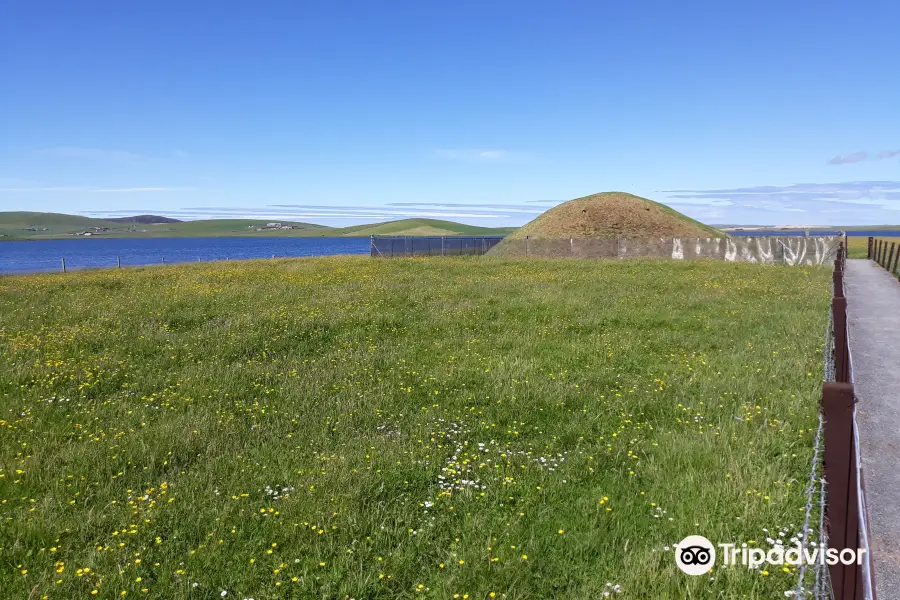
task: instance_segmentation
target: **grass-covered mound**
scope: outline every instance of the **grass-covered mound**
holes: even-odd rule
[[[518,254],[517,250],[524,248],[524,240],[527,235],[529,240],[568,241],[573,238],[670,238],[725,237],[722,232],[690,218],[662,204],[624,192],[604,192],[572,200],[552,208],[509,235],[488,253],[497,256]]]
[[[689,577],[676,570],[671,543],[701,533],[715,542],[760,543],[791,525],[790,536],[801,525],[822,377],[821,341],[830,295],[829,268],[762,269],[749,263],[686,261],[599,262],[457,258],[398,260],[344,257],[214,263],[0,278],[0,590],[2,599],[144,598],[182,600],[334,598],[345,599],[596,600],[620,584],[612,599],[775,598],[796,586],[797,574],[722,567],[710,577]]]

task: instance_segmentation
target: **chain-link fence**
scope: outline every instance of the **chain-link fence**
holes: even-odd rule
[[[371,236],[370,256],[374,257],[383,257],[440,256],[484,255],[503,239],[503,236]]]

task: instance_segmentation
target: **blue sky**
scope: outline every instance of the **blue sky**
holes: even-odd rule
[[[246,2],[62,2],[8,0],[0,3],[0,208],[99,215],[154,213],[178,217],[253,216],[342,225],[421,215],[487,225],[519,225],[554,203],[600,191],[619,190],[650,197],[709,223],[778,224],[900,224],[900,4],[894,1],[536,2],[525,1],[387,2],[356,1]]]

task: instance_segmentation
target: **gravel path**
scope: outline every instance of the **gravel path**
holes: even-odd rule
[[[845,285],[848,302],[850,342],[858,409],[862,464],[866,487],[876,590],[880,599],[900,599],[900,483],[900,283],[880,266],[870,260],[846,260]]]

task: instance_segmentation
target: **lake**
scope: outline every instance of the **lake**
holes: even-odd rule
[[[167,263],[270,258],[274,255],[278,257],[304,257],[349,254],[369,254],[370,238],[268,238],[220,237],[211,238],[101,238],[0,242],[0,273],[20,273],[61,270],[61,259],[65,259],[67,269],[115,267],[119,256],[122,266],[135,266]]]

